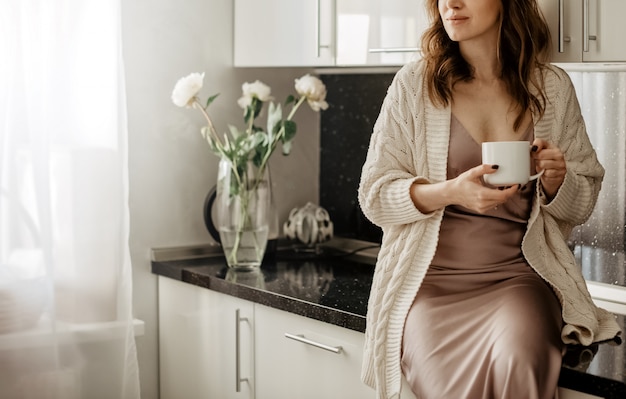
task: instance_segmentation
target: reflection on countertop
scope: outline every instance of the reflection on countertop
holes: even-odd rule
[[[278,250],[271,260],[265,261],[262,268],[257,271],[235,271],[227,268],[218,246],[214,254],[209,249],[189,251],[192,255],[186,256],[178,249],[168,250],[160,249],[153,252],[152,272],[156,274],[166,276],[251,301],[362,332],[365,332],[365,320],[377,246],[367,242],[352,241],[345,245],[339,240],[334,239],[333,245],[339,244],[349,252],[330,246],[321,246],[316,251],[301,247],[285,246]]]

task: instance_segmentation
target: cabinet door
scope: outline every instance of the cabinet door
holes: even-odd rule
[[[552,47],[553,51],[552,62],[582,62],[582,21],[583,17],[582,8],[582,0],[539,0],[538,3],[548,23],[552,39]]]
[[[234,66],[239,67],[289,66],[334,66],[333,30],[334,26],[334,0],[234,0]]]
[[[159,276],[159,307],[160,397],[164,399],[194,398],[249,399],[254,398],[253,313],[253,304],[249,302],[165,277]]]
[[[360,375],[364,334],[315,320],[256,304],[255,309],[256,335],[256,356],[257,398],[262,399],[288,398],[311,399],[360,399],[375,398],[375,392],[360,381]]]
[[[553,62],[626,62],[626,47],[622,42],[626,34],[626,26],[621,19],[626,11],[626,2],[622,0],[539,0],[539,4],[549,25],[553,42]]]
[[[615,62],[626,61],[626,47],[623,42],[626,35],[626,25],[623,19],[626,12],[626,1],[622,0],[583,0],[584,4],[583,11],[583,16],[587,15],[583,20],[583,61],[590,61]],[[588,39],[585,39],[586,32]]]
[[[337,50],[336,58],[338,66],[374,66],[401,65],[419,57],[419,49],[422,32],[428,27],[428,19],[425,11],[424,0],[388,0],[384,1],[374,0],[337,0],[337,36],[336,40]]]

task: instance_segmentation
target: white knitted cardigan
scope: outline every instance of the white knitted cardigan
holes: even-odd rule
[[[443,209],[424,215],[416,209],[409,195],[409,188],[415,181],[438,182],[446,180],[447,160],[451,113],[450,107],[437,107],[431,103],[423,86],[422,63],[418,61],[406,65],[398,72],[389,88],[374,128],[366,160],[363,167],[358,196],[364,214],[384,232],[369,299],[362,376],[363,381],[377,390],[377,397],[382,399],[398,397],[401,385],[401,344],[405,318],[435,253]],[[583,223],[593,210],[601,184],[604,172],[589,141],[573,86],[567,74],[557,67],[548,66],[545,74],[545,88],[549,103],[541,120],[534,114],[535,136],[558,145],[565,155],[567,166],[565,179],[556,196],[548,204],[539,183],[537,189],[522,246],[524,256],[537,273],[550,284],[561,302],[563,321],[562,340],[566,343],[579,343],[585,345],[614,338],[620,331],[613,315],[593,304],[580,270],[564,239],[575,225]]]

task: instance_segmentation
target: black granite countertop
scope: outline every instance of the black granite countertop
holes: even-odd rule
[[[288,249],[277,251],[274,259],[265,261],[261,269],[251,272],[237,272],[227,267],[222,256],[210,253],[197,255],[189,260],[184,256],[161,259],[155,256],[152,262],[152,273],[161,275],[250,301],[361,332],[365,331],[365,317],[374,268],[373,261],[331,248],[326,248],[319,254]],[[591,347],[570,347],[565,356],[559,382],[560,386],[609,399],[615,398],[626,399],[626,344],[602,343]],[[618,315],[617,320],[626,332],[626,317]]]

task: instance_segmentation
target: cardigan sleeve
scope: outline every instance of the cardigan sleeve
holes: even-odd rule
[[[407,224],[430,217],[434,214],[423,214],[414,205],[410,195],[410,187],[415,181],[429,182],[425,174],[418,174],[414,157],[426,149],[419,142],[419,137],[424,135],[423,108],[419,104],[422,96],[420,82],[421,78],[414,64],[409,64],[398,72],[389,88],[373,130],[366,159],[362,169],[358,193],[359,202],[364,214],[374,223],[382,227]],[[425,164],[425,155],[421,158]]]
[[[561,223],[567,235],[573,226],[584,223],[593,211],[601,186],[604,174],[604,169],[598,160],[595,151],[590,142],[573,85],[569,77],[564,71],[557,69],[557,79],[549,79],[548,87],[554,87],[555,91],[554,97],[548,100],[554,104],[554,122],[552,140],[561,150],[565,157],[567,172],[564,180],[555,197],[549,202],[540,187],[540,196],[543,210]]]

